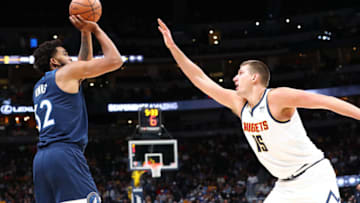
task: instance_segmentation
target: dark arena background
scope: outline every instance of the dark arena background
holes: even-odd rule
[[[241,62],[248,59],[260,59],[270,66],[272,76],[269,87],[286,86],[313,91],[338,97],[360,107],[360,0],[331,1],[296,1],[274,0],[248,1],[196,1],[182,0],[154,1],[118,1],[102,0],[103,15],[98,23],[114,42],[126,61],[117,71],[83,82],[89,117],[89,142],[85,155],[104,203],[131,202],[128,195],[132,181],[128,158],[128,140],[133,134],[138,123],[138,113],[134,107],[146,104],[162,108],[162,122],[166,129],[178,142],[178,170],[161,172],[161,178],[152,178],[151,173],[146,173],[140,178],[145,202],[220,202],[261,203],[277,181],[261,166],[247,142],[242,131],[240,120],[229,110],[217,104],[195,87],[179,69],[164,44],[162,37],[157,28],[157,17],[163,19],[172,31],[174,39],[180,48],[215,81],[224,87],[234,89],[232,78],[236,74]],[[70,0],[62,1],[7,1],[1,3],[0,28],[0,203],[35,203],[32,176],[32,162],[37,149],[38,134],[32,104],[32,88],[40,76],[33,68],[33,51],[42,41],[58,38],[63,40],[64,46],[71,56],[77,56],[80,45],[80,32],[70,24],[68,10]],[[332,163],[335,169],[343,202],[351,203],[360,202],[360,122],[328,111],[298,109],[310,138]],[[99,44],[94,38],[94,56],[101,56]]]

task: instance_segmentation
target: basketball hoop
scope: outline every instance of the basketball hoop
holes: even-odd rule
[[[146,163],[145,161],[144,167],[150,168],[151,170],[152,176],[153,178],[157,178],[161,177],[161,169],[163,165],[164,164],[158,163]]]

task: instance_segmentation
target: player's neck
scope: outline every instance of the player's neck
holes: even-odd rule
[[[265,87],[255,86],[257,87],[253,87],[253,89],[252,89],[250,94],[247,98],[247,101],[251,108],[252,108],[259,103],[263,96],[266,90],[266,88]]]

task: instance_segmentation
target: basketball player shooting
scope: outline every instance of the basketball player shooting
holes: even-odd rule
[[[232,110],[241,120],[244,133],[248,142],[258,159],[267,170],[278,179],[274,187],[266,199],[264,203],[319,203],[340,202],[340,197],[334,170],[329,160],[324,157],[324,153],[314,145],[308,137],[296,108],[317,109],[326,109],[348,117],[360,120],[360,108],[334,97],[311,93],[301,90],[284,87],[269,89],[270,72],[266,64],[257,60],[250,60],[243,62],[233,80],[237,90],[225,89],[213,81],[179,49],[172,38],[171,33],[162,20],[158,19],[159,30],[162,34],[165,44],[181,69],[194,85],[219,103]]]
[[[81,83],[84,79],[96,77],[115,70],[121,67],[123,63],[121,56],[116,47],[111,40],[101,28],[94,22],[84,20],[81,16],[73,16],[70,16],[71,23],[81,32],[81,45],[79,55],[79,60],[73,62],[58,40],[44,42],[35,50],[34,55],[35,58],[34,67],[45,75],[36,83],[33,93],[33,99],[35,110],[35,116],[39,132],[38,150],[34,158],[33,165],[33,175],[35,190],[35,198],[37,203],[81,202],[100,202],[100,198],[95,184],[83,153],[88,141],[88,117]],[[98,59],[93,59],[92,44],[92,33],[97,38],[105,57]]]

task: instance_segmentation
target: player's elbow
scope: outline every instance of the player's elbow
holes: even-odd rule
[[[113,61],[115,65],[115,66],[120,67],[122,66],[124,62],[120,54],[117,55],[119,56],[114,57]]]
[[[121,57],[122,56],[117,56],[119,57],[113,57],[109,59],[108,60],[108,65],[109,69],[113,70],[117,70],[118,69],[122,66],[124,62]]]

